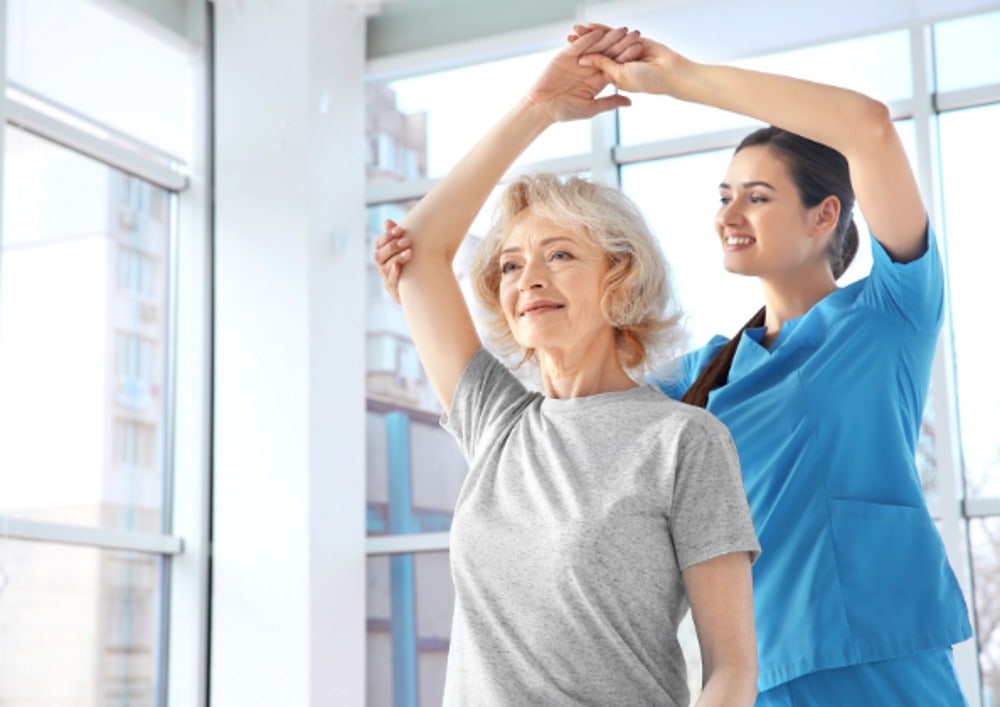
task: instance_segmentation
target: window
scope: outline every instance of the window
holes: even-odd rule
[[[1000,115],[1000,103],[988,106],[945,113],[939,118],[942,181],[949,280],[951,335],[953,341],[960,431],[966,478],[966,493],[971,497],[1000,496],[1000,442],[996,433],[1000,428],[1000,391],[990,350],[991,328],[988,323],[996,319],[995,305],[1000,299],[1000,290],[992,266],[1000,256],[1000,245],[995,228],[984,224],[983,217],[994,197],[989,178],[984,179],[984,165],[995,165],[1000,159],[1000,138],[996,131]]]
[[[118,253],[117,286],[120,290],[132,296],[139,298],[150,298],[154,296],[156,286],[154,278],[157,264],[153,258],[131,247],[119,246]]]
[[[191,155],[195,72],[204,66],[189,50],[117,9],[87,0],[65,0],[56,12],[23,0],[1,2],[7,88],[0,97],[5,122],[0,151],[4,172],[0,237],[0,626],[0,703],[158,706],[166,690],[163,653],[169,628],[165,608],[168,580],[179,597],[188,591],[168,573],[169,557],[182,551],[180,539],[170,534],[172,477],[167,445],[173,423],[169,366],[174,343],[172,259],[178,189],[184,189],[183,164]],[[174,661],[175,673],[191,669]]]
[[[156,451],[156,429],[153,425],[133,420],[120,419],[115,422],[115,463],[120,466],[146,469],[150,470],[154,468],[157,456]]]
[[[1000,703],[1000,517],[971,519],[969,528],[975,588],[976,628],[980,667],[982,674],[984,707],[994,707]]]
[[[859,38],[734,62],[737,66],[760,71],[785,73],[803,78],[841,85],[867,93],[887,102],[908,98],[913,94],[908,33],[899,31],[889,33]],[[746,117],[712,108],[686,103],[663,97],[664,96],[630,95],[632,106],[620,111],[621,144],[632,144],[736,128],[753,129],[754,123]]]
[[[938,91],[950,91],[983,85],[1000,83],[1000,44],[997,40],[1000,35],[1000,11],[958,19],[934,25],[934,33],[936,82]]]
[[[133,705],[137,707],[156,707],[159,672],[159,642],[161,565],[158,560],[132,554],[48,543],[19,541],[0,538],[0,583],[0,622],[4,627],[0,642],[0,669],[5,677],[0,686],[3,703],[16,704]]]
[[[369,136],[383,126],[393,126],[398,142],[392,152],[412,151],[413,157],[406,156],[394,169],[392,177],[441,176],[477,141],[485,127],[523,95],[550,57],[550,51],[369,86],[368,123]],[[553,125],[518,161],[522,164],[590,151],[590,127],[584,120]],[[379,167],[387,168],[382,159],[379,149]],[[415,175],[407,165],[418,165]]]
[[[128,207],[142,225],[142,238],[152,252],[167,253],[170,226],[145,217],[150,200],[135,196],[163,190],[137,181],[110,167],[17,129],[7,128],[6,141],[3,248],[0,264],[0,407],[0,513],[55,522],[101,526],[126,516],[105,509],[121,503],[163,519],[162,491],[166,471],[156,447],[165,425],[166,290],[157,291],[157,299],[120,297],[122,209]],[[146,469],[159,480],[155,492],[140,498],[115,484],[129,482],[113,473],[113,462]],[[165,280],[164,259],[149,265],[150,276]],[[126,262],[132,262],[136,251],[126,249]]]
[[[447,553],[425,553],[421,554],[369,558],[368,563],[368,706],[373,707],[390,707],[404,703],[426,705],[441,704],[450,634],[453,594]],[[396,692],[406,695],[408,699],[397,697]]]
[[[193,144],[193,103],[195,74],[198,64],[184,48],[151,33],[138,23],[130,21],[99,3],[83,0],[61,0],[58,11],[30,0],[6,0],[6,60],[8,80],[38,96],[96,120],[170,154],[189,161]]]

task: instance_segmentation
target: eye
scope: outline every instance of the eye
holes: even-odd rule
[[[769,200],[765,195],[759,194],[752,194],[749,199],[750,202],[755,204],[764,203],[768,202]]]
[[[573,258],[572,254],[565,251],[554,251],[550,257],[551,260],[568,260]]]
[[[514,271],[517,267],[517,263],[511,261],[507,261],[500,264],[500,268],[501,274],[507,274]]]
[[[720,204],[724,206],[725,205],[727,205],[732,202],[732,197],[727,195],[723,195],[721,196],[720,197]]]

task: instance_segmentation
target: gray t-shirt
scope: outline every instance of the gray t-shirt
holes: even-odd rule
[[[737,454],[726,427],[704,410],[673,401],[651,386],[573,399],[553,399],[529,390],[491,354],[480,349],[464,371],[457,386],[450,414],[441,422],[458,440],[470,467],[457,503],[451,529],[451,565],[456,594],[444,703],[458,706],[663,705],[687,707],[686,665],[675,633],[688,607],[681,572],[689,566],[734,551],[759,552],[741,480]]]

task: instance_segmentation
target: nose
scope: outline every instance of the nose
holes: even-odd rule
[[[738,204],[738,200],[734,198],[727,203],[721,204],[717,214],[717,220],[719,224],[723,226],[730,225],[734,225],[740,223],[742,219],[742,211]]]
[[[548,280],[548,274],[543,262],[536,258],[530,258],[524,265],[521,271],[518,281],[518,289],[522,292],[526,292],[533,289],[539,289],[544,288]]]

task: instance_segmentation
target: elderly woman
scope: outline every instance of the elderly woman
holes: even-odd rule
[[[506,188],[495,224],[478,250],[472,278],[500,341],[517,351],[523,364],[537,367],[541,391],[529,389],[481,343],[452,270],[452,261],[477,212],[518,155],[554,121],[588,117],[627,103],[623,96],[596,97],[607,83],[600,71],[577,64],[586,51],[627,57],[636,34],[596,28],[559,53],[533,87],[402,221],[386,228],[415,244],[399,282],[399,296],[421,360],[445,412],[442,423],[456,436],[470,467],[456,507],[452,529],[451,562],[456,594],[444,703],[459,705],[689,705],[686,667],[675,631],[689,605],[702,651],[703,685],[698,705],[752,705],[756,694],[756,659],[750,565],[758,551],[732,439],[725,427],[706,411],[668,399],[652,386],[637,383],[652,345],[672,332],[665,265],[655,239],[636,209],[616,189],[550,175],[523,177]]]

